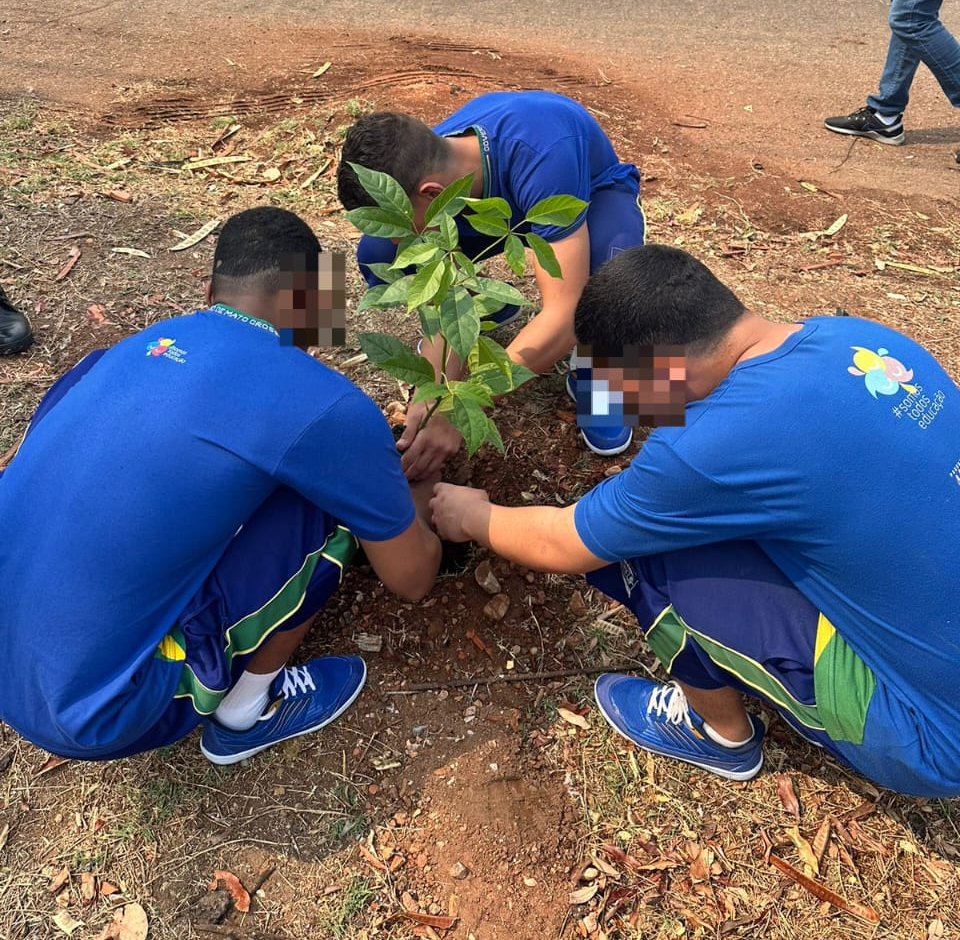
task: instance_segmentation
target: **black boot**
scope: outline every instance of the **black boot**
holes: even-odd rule
[[[24,314],[14,307],[0,285],[0,355],[15,354],[27,349],[33,341],[33,336],[29,322]]]

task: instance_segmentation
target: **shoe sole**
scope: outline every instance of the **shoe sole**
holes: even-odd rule
[[[610,726],[620,735],[642,749],[658,755],[683,762],[707,771],[724,778],[734,781],[745,781],[754,778],[761,770],[763,763],[763,753],[761,748],[759,760],[755,766],[743,771],[728,771],[673,753],[660,750],[646,743],[642,743],[633,739],[623,730],[619,727],[615,719],[608,714],[596,693],[596,682],[594,692],[594,699],[601,714]]]
[[[348,700],[334,713],[318,724],[262,745],[257,746],[238,753],[228,755],[212,754],[204,748],[202,737],[200,748],[202,753],[210,762],[219,766],[224,766],[236,763],[293,738],[318,731],[330,724],[343,714],[355,701],[364,687],[367,676],[366,662],[363,662],[363,672],[357,687]]]
[[[826,129],[832,132],[846,136],[851,136],[860,137],[866,139],[871,139],[884,144],[893,145],[900,145],[904,142],[905,136],[902,132],[898,135],[894,137],[884,136],[879,133],[874,131],[860,131],[836,128],[825,124]]]
[[[0,347],[0,355],[11,355],[19,353],[27,349],[34,341],[33,332],[12,343]]]
[[[582,438],[588,449],[595,454],[602,456],[615,456],[620,454],[627,450],[632,442],[632,433],[623,444],[610,448],[600,448],[591,443],[588,438],[585,430],[581,428],[580,433]]]

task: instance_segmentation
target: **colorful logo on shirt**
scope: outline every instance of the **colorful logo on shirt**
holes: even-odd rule
[[[876,399],[878,394],[887,396],[897,394],[901,389],[912,395],[918,389],[909,383],[914,374],[912,369],[908,369],[898,360],[888,354],[888,350],[881,347],[875,352],[864,347],[852,346],[855,353],[852,366],[848,366],[848,371],[854,375],[863,377],[868,392]]]
[[[149,357],[161,357],[181,364],[185,362],[186,351],[180,348],[175,345],[175,340],[162,337],[154,341],[148,342],[146,355]]]
[[[166,338],[160,338],[159,340],[151,341],[147,347],[147,355],[156,357],[161,356],[171,347],[175,344],[175,340]]]

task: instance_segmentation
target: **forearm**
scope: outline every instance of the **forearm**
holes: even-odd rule
[[[574,507],[506,507],[479,500],[465,506],[461,524],[464,534],[501,556],[531,569],[553,573],[580,574],[600,567],[607,563],[592,554],[584,545],[577,534],[573,518]]]
[[[424,338],[420,350],[421,354],[433,365],[438,383],[442,377],[445,373],[447,380],[457,380],[463,377],[463,364],[460,357],[447,345],[446,364],[443,360],[443,348],[444,344],[442,338],[438,335],[433,342]]]
[[[516,336],[507,348],[508,355],[515,361],[539,374],[547,373],[555,363],[570,353],[575,344],[572,313],[556,315],[551,311],[544,310],[532,319]]]

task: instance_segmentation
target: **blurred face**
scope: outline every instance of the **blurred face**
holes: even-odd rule
[[[595,356],[592,347],[582,344],[576,350],[578,424],[586,425],[658,427],[663,426],[683,426],[685,418],[687,368],[683,346],[626,346],[612,354],[606,350]]]
[[[321,253],[309,259],[302,256],[291,256],[284,259],[281,271],[281,286],[274,305],[274,324],[281,332],[281,342],[288,344],[292,343],[302,348],[309,346],[337,346],[345,344],[345,257],[338,253]]]

